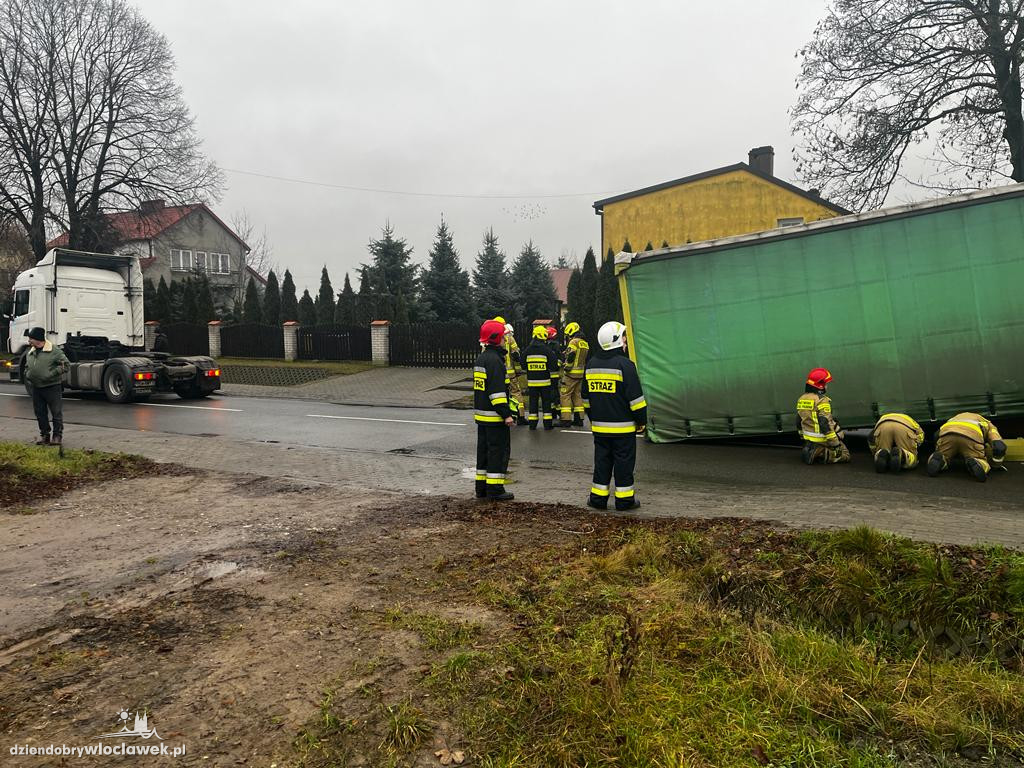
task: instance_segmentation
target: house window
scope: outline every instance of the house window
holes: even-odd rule
[[[803,217],[793,217],[789,218],[779,218],[777,221],[777,227],[784,227],[801,225],[805,223]]]
[[[207,252],[197,251],[195,254],[195,260],[196,270],[200,272],[204,272],[208,270],[207,257]]]
[[[219,274],[230,274],[230,255],[225,253],[209,253],[209,271]]]
[[[193,263],[191,250],[170,249],[170,266],[172,271],[191,271]]]

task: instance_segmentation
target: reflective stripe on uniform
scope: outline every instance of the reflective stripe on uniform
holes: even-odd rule
[[[574,376],[582,376],[585,371],[581,368],[574,368],[568,371],[569,375]]]
[[[485,470],[477,470],[475,479],[479,482],[482,482],[486,480],[486,474]]]
[[[623,380],[622,372],[617,369],[603,369],[591,368],[586,370],[586,378],[589,380],[597,380],[608,381],[610,380],[619,381]]]
[[[586,409],[590,408],[590,404],[589,399],[585,399],[581,402],[583,402],[583,407]]]
[[[592,494],[598,496],[609,496],[609,485],[592,484],[591,491]]]
[[[881,415],[878,423],[889,421],[894,421],[909,427],[915,431],[920,431],[920,426],[915,420],[905,414],[895,413],[890,413]]]
[[[952,421],[946,422],[940,430],[939,434],[942,434],[946,427],[955,426],[960,426],[969,428],[977,432],[977,433],[984,441],[984,432],[978,421],[969,421],[963,420],[965,421]]]
[[[536,421],[538,420],[538,416],[534,413],[530,413],[527,417],[529,421]]]
[[[489,394],[489,398],[492,404],[504,404],[508,402],[508,398],[505,393],[498,392]]]
[[[489,485],[503,485],[505,482],[505,475],[501,473],[487,473],[486,478],[486,483]]]
[[[615,498],[629,498],[634,496],[634,486],[629,486],[627,487],[617,487],[615,493]]]
[[[526,358],[527,362],[543,362],[546,366],[547,361],[547,357],[544,355],[528,355]]]
[[[474,368],[474,372],[477,373],[482,373],[486,374],[486,368],[482,366],[475,366]]]
[[[606,422],[592,421],[591,424],[592,431],[596,433],[604,433],[623,434],[635,432],[636,426],[634,422]]]
[[[505,420],[496,412],[483,410],[474,410],[474,418],[476,422],[489,423],[501,423]]]
[[[647,406],[645,399],[643,395],[639,396],[641,397],[636,398],[630,402],[630,408],[634,411],[638,410]]]
[[[823,443],[827,442],[826,436],[821,433],[807,430],[802,430],[801,433],[804,439],[816,443]]]
[[[528,380],[528,386],[536,388],[547,388],[551,386],[550,380]]]

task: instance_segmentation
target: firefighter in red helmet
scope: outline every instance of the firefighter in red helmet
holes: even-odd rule
[[[517,422],[511,407],[506,375],[505,325],[495,320],[488,320],[481,325],[479,339],[482,349],[475,363],[473,380],[474,398],[474,417],[477,424],[477,449],[475,493],[478,499],[505,501],[513,499],[513,495],[504,489],[510,454],[510,428]]]
[[[844,434],[833,416],[831,399],[826,395],[828,383],[832,381],[832,375],[827,368],[815,368],[808,373],[804,394],[797,400],[797,413],[800,432],[805,444],[802,453],[802,458],[805,464],[825,463],[829,464],[850,462],[850,453],[843,441]]]

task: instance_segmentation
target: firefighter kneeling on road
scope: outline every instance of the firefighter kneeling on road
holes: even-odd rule
[[[601,350],[587,363],[583,385],[583,403],[591,423],[595,449],[594,474],[588,505],[597,509],[607,509],[611,481],[614,473],[616,510],[622,511],[639,508],[634,489],[634,472],[636,457],[636,436],[646,430],[647,406],[635,364],[626,355],[626,325],[613,321],[604,324],[597,334]]]
[[[505,491],[505,482],[510,455],[510,429],[516,422],[511,409],[506,381],[505,352],[503,344],[505,331],[505,325],[492,319],[482,323],[479,339],[483,348],[475,363],[474,372],[474,415],[477,426],[476,498],[497,501],[512,500],[514,495]]]
[[[538,421],[543,419],[545,431],[554,429],[553,416],[553,405],[551,397],[551,371],[557,371],[557,356],[548,341],[548,332],[544,326],[536,326],[532,331],[533,339],[525,351],[525,358],[529,396],[529,430],[536,430]]]
[[[869,447],[873,454],[875,468],[877,473],[898,472],[902,469],[911,469],[918,465],[918,451],[924,439],[924,432],[916,421],[908,415],[900,413],[889,413],[881,416],[875,426],[869,439]]]
[[[565,334],[568,339],[563,366],[560,393],[561,426],[582,426],[584,409],[581,388],[590,345],[579,334],[581,329],[577,322],[569,322],[565,328]]]
[[[797,401],[797,412],[800,432],[805,442],[802,457],[805,464],[825,463],[829,464],[850,462],[850,453],[843,440],[844,435],[833,417],[831,400],[826,394],[827,384],[833,379],[831,374],[826,368],[814,368],[808,375],[804,395]]]
[[[965,412],[958,414],[944,424],[939,430],[935,451],[928,460],[927,469],[928,475],[934,477],[949,467],[951,461],[958,457],[962,457],[967,470],[978,482],[986,482],[992,463],[1001,465],[1006,454],[1007,447],[993,423],[976,413]]]

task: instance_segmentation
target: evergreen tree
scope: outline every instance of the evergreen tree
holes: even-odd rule
[[[191,277],[186,277],[184,281],[182,292],[182,314],[184,322],[194,324],[198,322],[198,309],[195,285]]]
[[[216,319],[216,309],[214,303],[210,281],[206,275],[202,274],[196,278],[194,288],[196,303],[196,319],[198,323],[207,323]]]
[[[242,323],[243,311],[241,302],[236,295],[233,302],[228,318],[231,323],[237,325]]]
[[[650,251],[654,250],[653,246],[651,241],[648,241],[646,246],[644,250],[646,251]]]
[[[316,308],[313,300],[309,293],[308,289],[306,289],[298,303],[298,321],[303,327],[314,326],[317,324]]]
[[[143,285],[144,320],[148,322],[157,319],[154,313],[156,309],[156,289],[151,278],[144,278]]]
[[[176,280],[172,280],[169,286],[168,293],[168,322],[186,322],[185,317],[183,298],[183,282]]]
[[[316,315],[316,325],[329,325],[333,323],[335,313],[334,294],[326,266],[323,266],[322,271],[319,292],[315,301]]]
[[[156,289],[154,303],[154,309],[152,318],[162,323],[168,323],[172,320],[170,290],[163,276],[161,276]]]
[[[242,311],[242,322],[246,324],[257,324],[261,322],[262,316],[262,309],[259,295],[254,278],[250,277],[248,282],[246,288]]]
[[[580,305],[581,301],[582,281],[582,276],[579,268],[574,268],[569,279],[566,292],[567,296],[567,317],[568,321],[579,322],[579,318],[582,314]]]
[[[484,234],[483,247],[477,256],[473,273],[473,291],[476,307],[479,313],[478,317],[489,318],[511,314],[512,299],[505,253],[499,249],[497,237],[491,227]]]
[[[469,275],[461,266],[458,253],[454,247],[451,233],[443,219],[438,227],[434,243],[430,252],[429,265],[421,277],[420,320],[471,323],[476,319],[470,289]]]
[[[281,323],[298,320],[298,302],[296,296],[296,288],[290,271],[286,269],[281,289],[280,316]]]
[[[621,311],[617,280],[614,273],[614,255],[609,251],[600,268],[594,311],[594,325],[597,329],[606,322],[614,320],[621,320]]]
[[[412,250],[404,239],[395,237],[393,227],[387,222],[380,238],[370,241],[369,250],[374,262],[367,268],[364,264],[365,274],[370,280],[369,288],[375,299],[377,313],[379,317],[372,319],[384,319],[397,321],[398,297],[401,296],[405,314],[412,319],[417,319],[418,267],[411,262]]]
[[[338,295],[335,314],[335,322],[340,325],[350,326],[355,324],[356,316],[356,295],[351,285],[348,272],[346,272],[344,280],[343,289]]]
[[[268,325],[272,325],[276,326],[281,324],[281,297],[277,277],[274,271],[270,270],[267,276],[267,282],[264,290],[261,323]]]
[[[583,336],[589,342],[596,343],[596,328],[594,324],[594,314],[599,278],[595,255],[592,246],[586,252],[581,273],[580,284],[579,314],[575,321],[579,323]]]
[[[668,242],[667,240],[663,240],[663,242],[661,246],[661,248],[665,249],[670,247]]]
[[[364,264],[359,269],[360,288],[355,297],[354,324],[362,326],[367,325],[375,319],[379,319],[376,298],[372,291],[372,279],[369,266]]]
[[[540,318],[550,318],[554,316],[557,306],[557,298],[549,267],[533,244],[531,239],[523,248],[511,267],[510,276],[513,294],[514,318],[519,321],[530,321]]]

